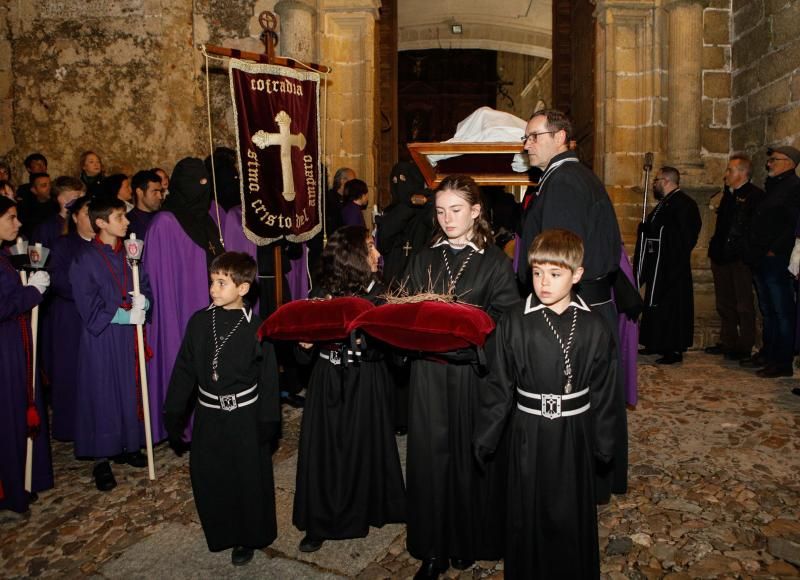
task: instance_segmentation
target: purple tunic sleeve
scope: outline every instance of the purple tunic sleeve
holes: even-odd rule
[[[73,291],[75,303],[85,326],[89,333],[98,337],[110,324],[120,304],[107,302],[103,297],[102,285],[97,278],[97,264],[91,253],[95,249],[87,246],[78,254],[70,267],[69,276]]]
[[[34,287],[22,285],[18,274],[6,259],[0,256],[0,295],[4,297],[0,302],[0,321],[8,320],[31,310],[42,302],[43,296]]]

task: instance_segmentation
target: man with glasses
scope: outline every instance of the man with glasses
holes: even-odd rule
[[[532,165],[544,171],[539,183],[538,192],[529,205],[523,219],[521,238],[524,255],[538,233],[551,229],[566,229],[580,236],[584,243],[584,276],[577,288],[578,293],[591,307],[605,317],[618,346],[618,323],[617,312],[611,296],[611,285],[619,267],[621,252],[621,239],[617,219],[611,202],[603,184],[589,168],[582,164],[570,146],[573,135],[572,123],[564,113],[556,110],[539,110],[533,114],[527,124],[523,144]],[[598,465],[595,494],[599,503],[607,503],[611,493],[625,493],[627,489],[627,419],[625,409],[624,380],[620,371],[615,396],[615,440],[620,442],[610,465]],[[524,288],[531,288],[530,269],[521,265],[518,276]]]
[[[694,326],[693,287],[691,264],[691,253],[696,244],[701,227],[701,219],[697,204],[694,200],[680,189],[680,173],[675,167],[664,166],[657,173],[653,183],[653,194],[658,203],[641,226],[643,236],[639,236],[634,261],[640,282],[645,288],[645,305],[640,328],[640,342],[645,348],[639,353],[646,354],[656,353],[662,356],[654,362],[658,364],[672,364],[681,362],[683,354],[693,343]]]
[[[742,366],[761,369],[755,373],[761,378],[791,377],[793,373],[792,365],[794,341],[795,307],[791,274],[787,269],[795,238],[795,230],[800,212],[800,179],[795,172],[800,160],[800,150],[789,146],[781,146],[768,149],[767,170],[768,176],[765,182],[766,196],[755,212],[752,223],[747,261],[753,269],[758,300],[763,322],[763,347],[759,353],[741,362]]]

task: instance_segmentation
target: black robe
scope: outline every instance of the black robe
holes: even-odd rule
[[[593,280],[605,279],[609,281],[607,291],[618,271],[621,252],[621,236],[613,206],[603,184],[591,170],[580,162],[574,152],[566,151],[553,157],[539,183],[539,191],[526,210],[522,229],[523,257],[536,236],[543,231],[557,228],[566,229],[580,236],[584,243],[584,275],[576,290],[594,310],[602,314],[618,348],[618,311],[609,296],[596,296],[590,287]],[[599,503],[608,503],[611,493],[621,494],[627,492],[628,449],[627,436],[627,415],[621,411],[617,416],[616,450],[612,464],[597,467],[597,497]],[[620,368],[617,374],[616,400],[620,410],[626,407],[624,376]],[[521,264],[518,272],[521,283],[530,291],[530,267]]]
[[[660,353],[683,352],[693,344],[694,316],[691,252],[696,244],[701,227],[701,218],[696,202],[680,190],[674,190],[662,200],[649,214],[640,228],[635,256],[635,262],[640,284],[645,286],[645,308],[641,322],[639,342],[649,350]]]
[[[571,305],[560,315],[543,306],[532,294],[504,315],[487,346],[487,354],[491,369],[486,387],[481,390],[481,411],[475,438],[476,449],[495,450],[509,416],[508,481],[505,575],[509,579],[598,578],[600,574],[595,491],[595,462],[606,463],[612,459],[616,443],[618,406],[615,401],[617,363],[614,342],[601,315],[588,309],[583,301],[574,297]],[[542,400],[521,395],[517,389],[534,394],[564,395],[564,353],[543,315],[543,309],[566,345],[574,312],[577,316],[574,339],[570,354],[573,376],[571,400],[562,400],[562,411],[582,408],[588,403],[591,407],[580,415],[548,417],[532,414],[532,410],[542,411]],[[579,395],[588,388],[588,394]]]
[[[277,366],[273,348],[269,343],[258,343],[256,336],[261,321],[255,315],[244,321],[222,348],[218,367],[219,381],[211,381],[213,356],[212,309],[205,309],[195,313],[190,319],[173,371],[164,407],[166,425],[171,435],[182,430],[171,426],[185,417],[188,403],[198,397],[197,386],[215,395],[239,393],[257,384],[258,401],[229,411],[209,408],[199,402],[209,400],[202,397],[195,406],[190,462],[190,471],[195,503],[210,551],[217,551],[236,546],[262,548],[273,542],[277,535],[273,471],[271,455],[271,440],[279,433],[280,419]],[[216,308],[217,335],[221,338],[228,334],[243,314],[243,310],[227,310]]]
[[[343,358],[356,358],[346,344],[330,343],[318,347],[308,386],[300,433],[293,522],[298,529],[317,539],[341,539],[367,536],[370,526],[381,527],[386,523],[405,522],[406,498],[400,461],[390,409],[393,384],[381,350],[368,345],[353,364],[331,364],[331,350]],[[328,292],[318,287],[314,291],[314,297],[324,297]],[[379,290],[375,289],[366,298],[374,301]],[[298,355],[310,361],[312,352]]]
[[[411,368],[407,469],[408,509],[407,548],[417,560],[433,557],[489,560],[502,558],[503,550],[506,465],[501,451],[482,474],[472,456],[471,443],[479,390],[486,384],[471,364],[419,359],[413,362]],[[411,263],[409,285],[413,291],[427,291],[431,279],[437,292],[444,292],[447,288],[443,251],[447,252],[454,275],[469,255],[469,261],[454,290],[462,301],[482,307],[495,319],[519,298],[511,263],[499,248],[491,244],[482,254],[466,249],[456,253],[447,246],[428,248],[419,253]]]

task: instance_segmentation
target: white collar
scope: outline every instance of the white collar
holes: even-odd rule
[[[245,307],[240,308],[244,314],[245,318],[248,323],[251,322],[252,316],[252,309],[249,309]],[[211,311],[215,306],[212,302],[206,310]]]
[[[524,314],[526,314],[547,308],[547,306],[537,300],[538,304],[533,305],[534,294],[532,293],[527,297]],[[590,311],[589,307],[579,295],[574,294],[574,297],[567,306],[573,306],[581,310]]]
[[[439,247],[446,244],[452,246],[450,240],[445,237],[442,237],[430,247],[434,248]],[[464,247],[468,246],[474,249],[478,254],[483,254],[485,249],[479,249],[477,245],[471,241],[467,241]]]
[[[375,280],[372,280],[366,290],[367,293],[371,292],[375,285]]]

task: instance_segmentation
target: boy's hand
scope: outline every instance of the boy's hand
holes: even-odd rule
[[[130,324],[137,325],[144,324],[145,320],[145,313],[144,309],[139,309],[135,307],[130,310]]]
[[[43,270],[38,270],[34,272],[29,276],[27,285],[32,286],[38,290],[43,295],[50,284],[50,278],[49,273]]]
[[[302,348],[308,350],[312,348],[313,348],[313,343],[301,342],[299,342],[298,345]]]
[[[131,300],[132,308],[144,311],[147,309],[147,301],[146,297],[142,294],[134,295],[133,292],[130,292],[131,296]]]

